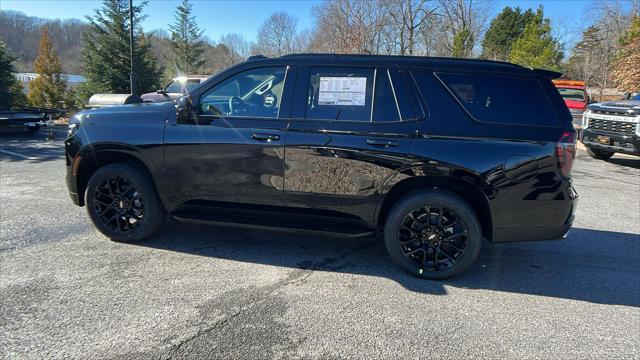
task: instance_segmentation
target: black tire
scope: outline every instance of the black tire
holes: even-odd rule
[[[40,127],[39,125],[34,125],[36,126],[27,126],[27,129],[30,133],[34,133],[39,131]]]
[[[385,244],[392,260],[407,271],[422,278],[431,279],[444,279],[463,272],[471,266],[478,256],[482,241],[481,225],[474,211],[469,204],[460,197],[446,190],[432,189],[412,192],[399,200],[392,208],[385,222],[384,233]],[[429,267],[427,260],[430,250],[433,254],[433,267]],[[437,208],[440,220],[436,217],[435,226],[431,226]],[[451,264],[446,268],[439,264],[441,259]],[[410,230],[407,226],[407,221],[412,222]],[[412,230],[424,226],[420,232]],[[418,235],[417,239],[405,241],[407,239],[414,239],[413,235]],[[418,258],[421,253],[423,258]],[[416,213],[420,219],[416,218]]]
[[[616,152],[612,152],[595,149],[588,147],[587,148],[587,153],[593,158],[601,160],[607,160],[611,158],[615,153]]]
[[[164,208],[153,184],[144,170],[138,165],[127,162],[121,162],[107,165],[97,170],[88,181],[85,197],[85,202],[89,216],[98,230],[112,240],[126,242],[134,242],[143,240],[153,235],[165,221],[166,217]]]

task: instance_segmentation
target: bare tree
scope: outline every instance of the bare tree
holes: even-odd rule
[[[596,19],[594,25],[597,30],[600,41],[597,45],[597,50],[593,59],[595,67],[595,79],[600,86],[600,97],[602,97],[605,88],[611,85],[610,77],[610,73],[613,61],[620,45],[618,40],[628,27],[632,17],[632,11],[625,11],[625,4],[619,0],[599,0],[594,2],[588,15],[590,17]]]
[[[308,52],[310,51],[313,34],[312,30],[307,29],[300,32],[295,36],[294,41],[294,50],[297,52]]]
[[[235,33],[230,33],[225,35],[221,36],[218,46],[222,46],[226,47],[226,51],[221,54],[223,56],[222,63],[227,67],[238,63],[243,61],[250,56],[250,44],[245,40],[243,36]]]
[[[385,25],[385,15],[380,6],[378,1],[360,0],[329,0],[314,9],[314,14],[316,18],[316,29],[310,46],[317,51],[340,53],[357,53],[376,54],[380,52],[381,47],[380,34]]]
[[[433,17],[437,8],[431,5],[434,0],[382,0],[380,3],[384,11],[387,18],[386,25],[386,30],[383,37],[386,41],[386,48],[388,53],[394,53],[402,55],[412,55],[417,50],[420,31]]]
[[[464,48],[462,51],[464,57],[471,56],[475,46],[484,33],[490,14],[490,3],[486,0],[439,0],[439,6],[438,13],[439,19],[437,28],[429,30],[432,31],[440,31],[442,44],[447,50],[449,55],[453,52],[456,39],[465,34]]]
[[[280,56],[291,53],[296,52],[295,45],[297,20],[290,15],[284,12],[278,12],[272,14],[260,27],[258,33],[257,41],[252,48],[252,54],[261,54],[267,56]]]

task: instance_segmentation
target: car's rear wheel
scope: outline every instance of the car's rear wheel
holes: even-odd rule
[[[391,210],[385,222],[384,235],[386,247],[393,261],[411,273],[424,278],[433,279],[443,279],[459,273],[467,269],[477,258],[481,245],[482,237],[480,224],[475,213],[468,203],[458,196],[448,191],[434,189],[414,192],[402,198]]]
[[[39,131],[40,127],[39,125],[36,125],[32,126],[27,126],[27,130],[31,133],[34,133]]]
[[[165,212],[157,193],[150,179],[140,167],[131,163],[123,162],[107,165],[97,170],[88,181],[85,197],[88,214],[98,230],[108,237],[117,241],[129,242],[140,241],[154,234],[165,220]]]
[[[607,160],[611,158],[615,153],[615,152],[606,151],[595,149],[588,147],[587,149],[587,153],[593,158],[601,160]]]

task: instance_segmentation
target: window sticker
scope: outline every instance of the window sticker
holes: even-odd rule
[[[320,82],[318,100],[318,105],[335,105],[358,106],[365,106],[366,88],[367,77],[320,77]]]

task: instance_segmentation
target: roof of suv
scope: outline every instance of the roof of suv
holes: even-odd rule
[[[456,68],[479,69],[526,74],[531,75],[533,72],[539,75],[552,78],[557,78],[561,76],[561,73],[548,70],[526,68],[522,66],[507,62],[487,60],[440,57],[412,56],[382,55],[331,54],[302,53],[304,54],[291,54],[282,56],[278,58],[269,58],[261,55],[253,56],[247,59],[249,61],[267,61],[283,59],[301,61],[311,61],[341,62],[388,63],[395,63],[416,66],[427,66],[441,68]]]

